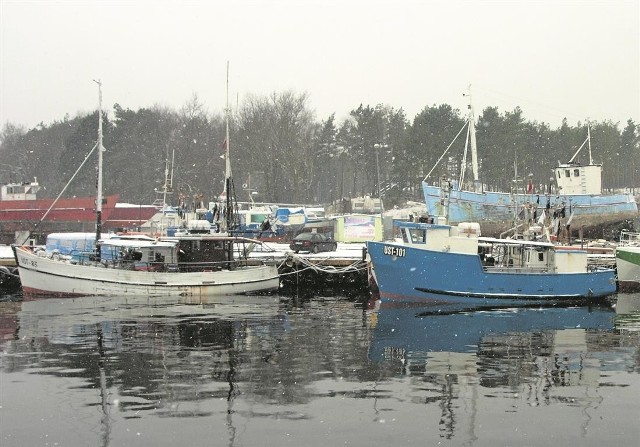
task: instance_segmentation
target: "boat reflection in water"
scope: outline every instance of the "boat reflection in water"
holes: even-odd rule
[[[491,437],[499,445],[519,445],[525,437],[528,445],[545,445],[545,434],[551,429],[557,436],[560,419],[566,426],[563,436],[586,435],[588,425],[591,435],[603,429],[601,423],[595,420],[599,407],[606,408],[619,404],[613,396],[626,391],[617,391],[632,385],[634,392],[640,391],[640,365],[636,354],[640,351],[640,332],[629,338],[624,330],[640,330],[640,294],[632,297],[638,305],[633,315],[628,315],[629,305],[618,306],[618,314],[609,306],[587,307],[450,308],[401,305],[383,302],[377,313],[375,333],[370,352],[371,360],[381,363],[388,374],[406,378],[414,392],[425,404],[424,420],[437,420],[441,437],[452,438],[462,432],[468,434],[468,440],[477,440],[478,433],[487,434],[489,427],[502,435]],[[627,445],[640,431],[624,411],[616,426],[623,445]],[[518,412],[531,417],[526,426],[516,424],[522,420],[507,415]],[[631,405],[636,413],[640,407],[635,399]],[[618,417],[609,413],[606,418],[609,422]],[[625,371],[635,371],[634,375],[625,377]],[[535,407],[543,407],[544,411],[532,412]],[[534,436],[537,441],[531,442],[526,436]],[[486,436],[480,445],[488,445]]]
[[[615,326],[618,330],[629,333],[634,333],[640,336],[640,293],[636,294],[618,294],[615,307],[616,314],[615,321]]]
[[[263,335],[275,331],[281,333],[284,320],[279,312],[279,297],[238,295],[221,297],[102,297],[50,298],[17,302],[2,302],[3,322],[14,323],[12,333],[6,330],[0,343],[5,355],[0,370],[0,382],[17,384],[16,388],[35,399],[23,412],[15,411],[5,427],[9,435],[2,436],[18,444],[35,445],[37,440],[45,437],[79,445],[135,445],[128,436],[130,428],[113,430],[114,422],[151,414],[156,418],[192,418],[212,416],[213,412],[205,403],[212,400],[222,400],[230,415],[234,397],[238,394],[239,366],[244,363],[243,354]],[[24,411],[39,415],[39,407],[43,407],[42,431],[33,430]],[[149,436],[159,444],[166,434],[157,420],[144,428],[158,432]],[[5,406],[14,395],[4,386]],[[96,413],[82,407],[97,407],[101,410],[98,423]],[[96,442],[95,427],[100,427],[100,443]],[[43,376],[45,380],[32,380],[32,374]],[[56,420],[56,411],[65,416],[63,421]],[[83,423],[70,422],[73,418],[86,419]],[[58,386],[62,388],[60,392],[50,392]],[[72,428],[77,431],[72,434],[65,432]],[[23,381],[29,388],[19,386]],[[50,377],[58,379],[51,384]]]
[[[568,445],[578,438],[582,446],[603,445],[614,439],[617,445],[633,445],[640,433],[637,422],[640,387],[640,331],[630,331],[623,307],[570,307],[431,311],[423,307],[379,307],[379,300],[366,307],[340,297],[305,300],[281,297],[228,296],[193,302],[177,297],[92,297],[0,302],[0,389],[2,397],[0,443],[4,446],[41,445],[236,445],[435,445],[449,438],[454,445]]]

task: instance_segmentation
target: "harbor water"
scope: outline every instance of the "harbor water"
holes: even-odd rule
[[[24,300],[8,296],[0,300],[0,444],[4,446],[148,446],[152,445],[233,446],[496,446],[601,445],[636,446],[640,435],[640,294],[618,294],[605,306],[445,310],[420,307],[400,307],[340,296],[297,299],[289,296],[226,297],[202,302],[178,298],[127,297]]]

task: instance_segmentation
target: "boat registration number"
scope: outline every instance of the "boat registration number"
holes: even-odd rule
[[[37,268],[38,266],[38,265],[37,261],[31,260],[24,258],[19,258],[21,264],[25,266],[30,267]]]
[[[404,257],[406,254],[406,249],[401,247],[389,246],[384,246],[383,251],[384,254],[386,255],[398,257]]]

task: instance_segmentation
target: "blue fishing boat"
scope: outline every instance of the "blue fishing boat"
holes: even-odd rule
[[[396,223],[403,239],[390,242],[367,242],[367,249],[371,262],[372,272],[383,300],[430,303],[431,302],[492,305],[509,305],[596,300],[616,292],[615,270],[609,269],[590,269],[587,262],[587,252],[582,250],[565,250],[551,243],[513,239],[499,239],[480,236],[480,225],[476,223],[447,224],[445,218],[441,217],[435,222],[402,222]]]
[[[451,184],[450,199],[448,206],[448,222],[452,224],[463,222],[480,222],[485,234],[497,235],[511,227],[524,208],[539,217],[545,213],[548,220],[554,215],[562,214],[563,219],[554,223],[555,232],[568,225],[574,228],[600,226],[638,217],[638,206],[633,193],[604,193],[602,189],[602,164],[593,162],[590,129],[587,125],[587,137],[567,163],[559,163],[553,170],[553,177],[536,185],[531,175],[528,180],[516,181],[511,191],[489,191],[481,181],[476,140],[474,111],[470,101],[468,108],[468,115],[465,122],[467,136],[458,179],[449,179]],[[455,138],[422,182],[422,186],[427,210],[430,215],[443,215],[442,182],[440,178],[429,183],[429,178],[455,141]],[[585,147],[588,148],[588,163],[579,163],[576,157]],[[467,179],[467,152],[471,152],[471,180]],[[517,169],[514,176],[518,179]],[[464,126],[457,135],[462,133]],[[471,97],[470,91],[466,96]]]

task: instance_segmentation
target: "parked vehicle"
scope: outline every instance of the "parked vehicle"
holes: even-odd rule
[[[337,244],[334,240],[319,233],[306,232],[298,235],[294,238],[290,244],[290,249],[297,253],[300,251],[305,251],[315,253],[326,251],[336,251],[337,248]]]

